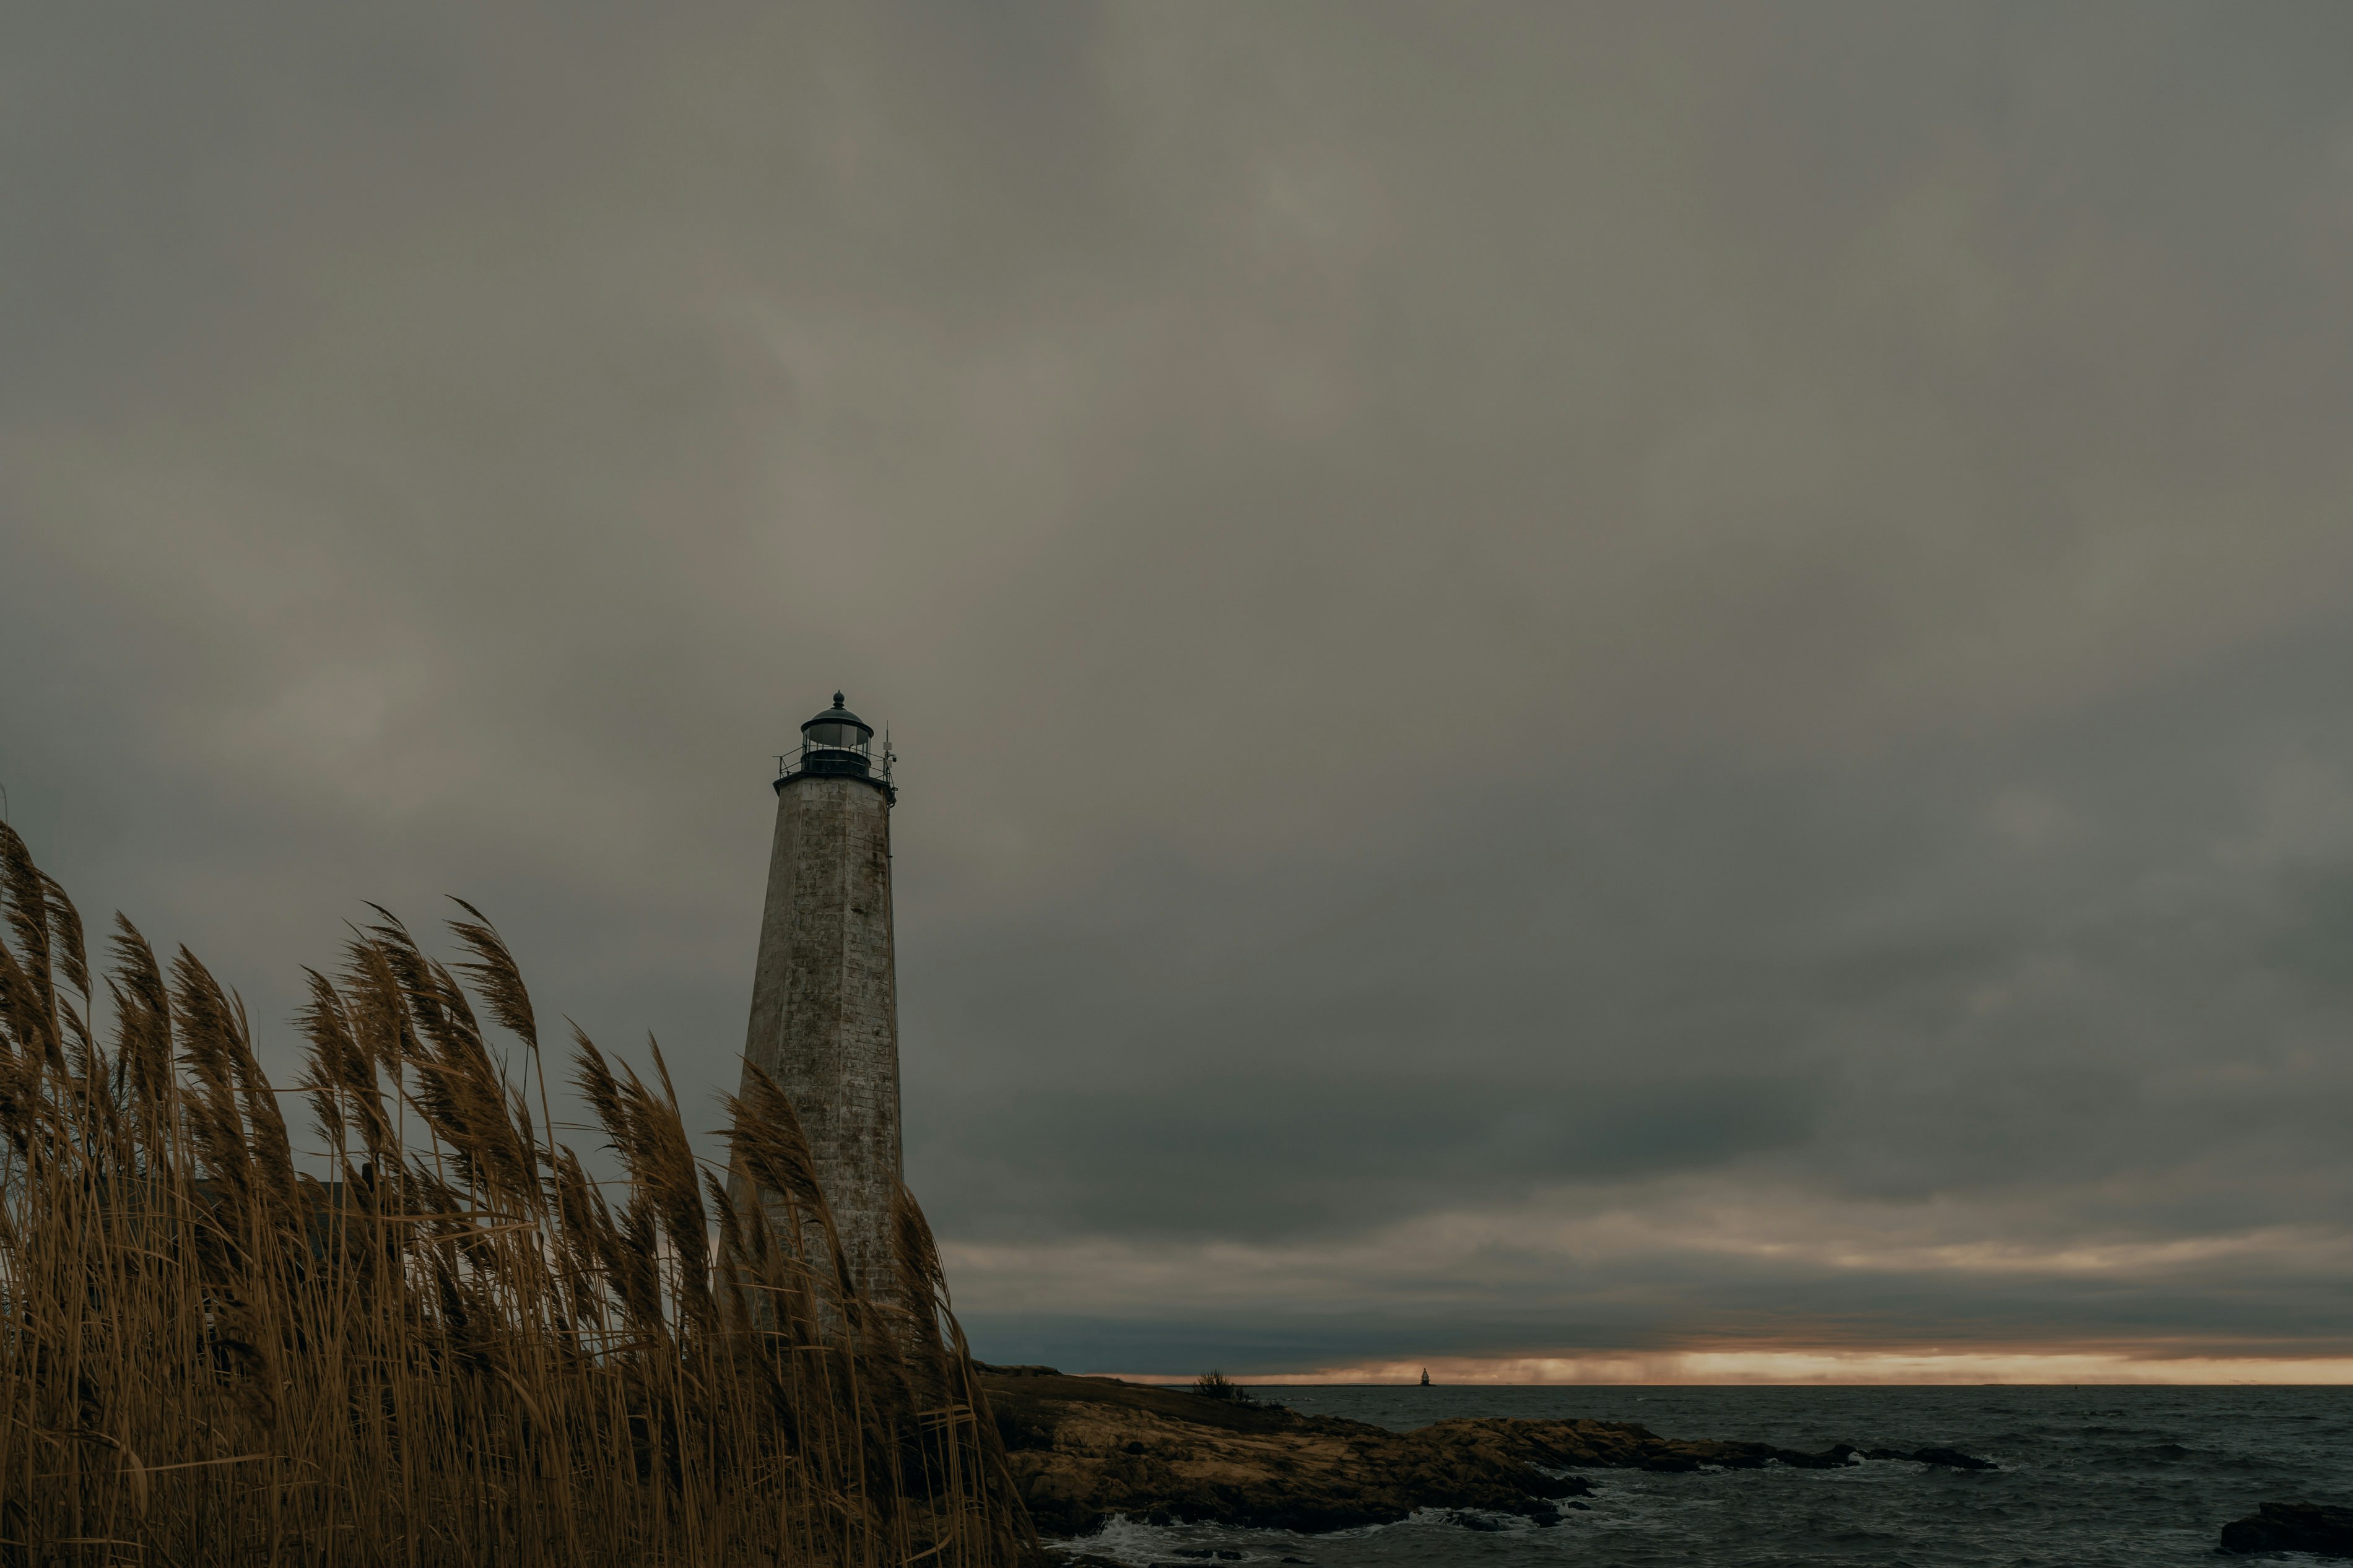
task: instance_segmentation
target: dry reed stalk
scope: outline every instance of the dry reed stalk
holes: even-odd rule
[[[301,1077],[326,1177],[303,1171],[239,1002],[185,950],[166,971],[120,916],[102,988],[113,1027],[100,1042],[79,918],[11,829],[0,828],[0,1564],[141,1563],[202,1568],[269,1562],[358,1565],[734,1563],[978,1568],[1036,1556],[920,1213],[903,1193],[897,1218],[901,1281],[888,1300],[854,1291],[790,1101],[760,1074],[730,1112],[733,1185],[697,1167],[658,1047],[651,1086],[575,1031],[575,1076],[626,1177],[616,1203],[555,1137],[530,996],[504,942],[471,905],[451,929],[473,956],[454,969],[431,960],[395,919],[353,933],[339,976],[307,973]],[[500,1068],[459,974],[491,1021],[523,1043],[540,1103]]]

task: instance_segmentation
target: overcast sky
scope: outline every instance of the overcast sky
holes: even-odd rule
[[[2353,7],[2315,5],[15,5],[0,26],[0,773],[16,823],[91,915],[119,907],[241,988],[285,1062],[297,982],[374,899],[425,923],[457,892],[500,921],[550,1011],[631,1053],[651,1029],[699,1108],[736,1079],[773,805],[773,757],[838,687],[901,751],[896,857],[908,1164],[982,1356],[1128,1372],[1448,1369],[1458,1375],[1915,1374],[2352,1366],[2353,877]]]

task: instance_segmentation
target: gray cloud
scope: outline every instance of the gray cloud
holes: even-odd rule
[[[733,1081],[766,838],[765,754],[836,685],[894,730],[910,1156],[987,1351],[1134,1367],[1766,1340],[2336,1345],[2353,957],[2347,407],[2353,127],[2334,77],[2353,25],[2337,6],[1411,8],[317,7],[259,5],[29,12],[0,62],[0,766],[19,824],[81,899],[197,947],[272,1017],[365,896],[424,920],[453,890],[496,914],[543,995],[615,1045],[651,1026],[696,1096]]]

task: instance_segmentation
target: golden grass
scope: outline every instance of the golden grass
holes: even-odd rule
[[[573,1031],[574,1075],[625,1175],[610,1197],[554,1131],[533,1004],[504,943],[472,907],[451,927],[470,962],[436,963],[390,915],[353,937],[340,974],[310,973],[301,1096],[323,1146],[325,1181],[298,1161],[280,1096],[258,1068],[244,1007],[185,949],[166,970],[121,916],[100,987],[111,1026],[102,1040],[79,917],[11,829],[0,832],[0,1563],[311,1564],[999,1564],[1036,1552],[917,1207],[901,1194],[898,1289],[886,1300],[853,1289],[790,1102],[762,1076],[729,1108],[734,1188],[697,1166],[658,1049],[650,1085]],[[494,1056],[475,1006],[521,1043],[519,1082]]]

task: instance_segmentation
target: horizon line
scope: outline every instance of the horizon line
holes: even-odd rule
[[[1426,1363],[1393,1361],[1281,1371],[1226,1373],[1236,1381],[1255,1385],[1415,1386],[1426,1369],[1435,1386],[1667,1387],[1672,1386],[2327,1386],[2353,1384],[2353,1356],[2129,1355],[2118,1352],[1697,1352],[1578,1357],[1432,1358]],[[1187,1384],[1198,1373],[1108,1372],[1081,1373],[1145,1384]]]

